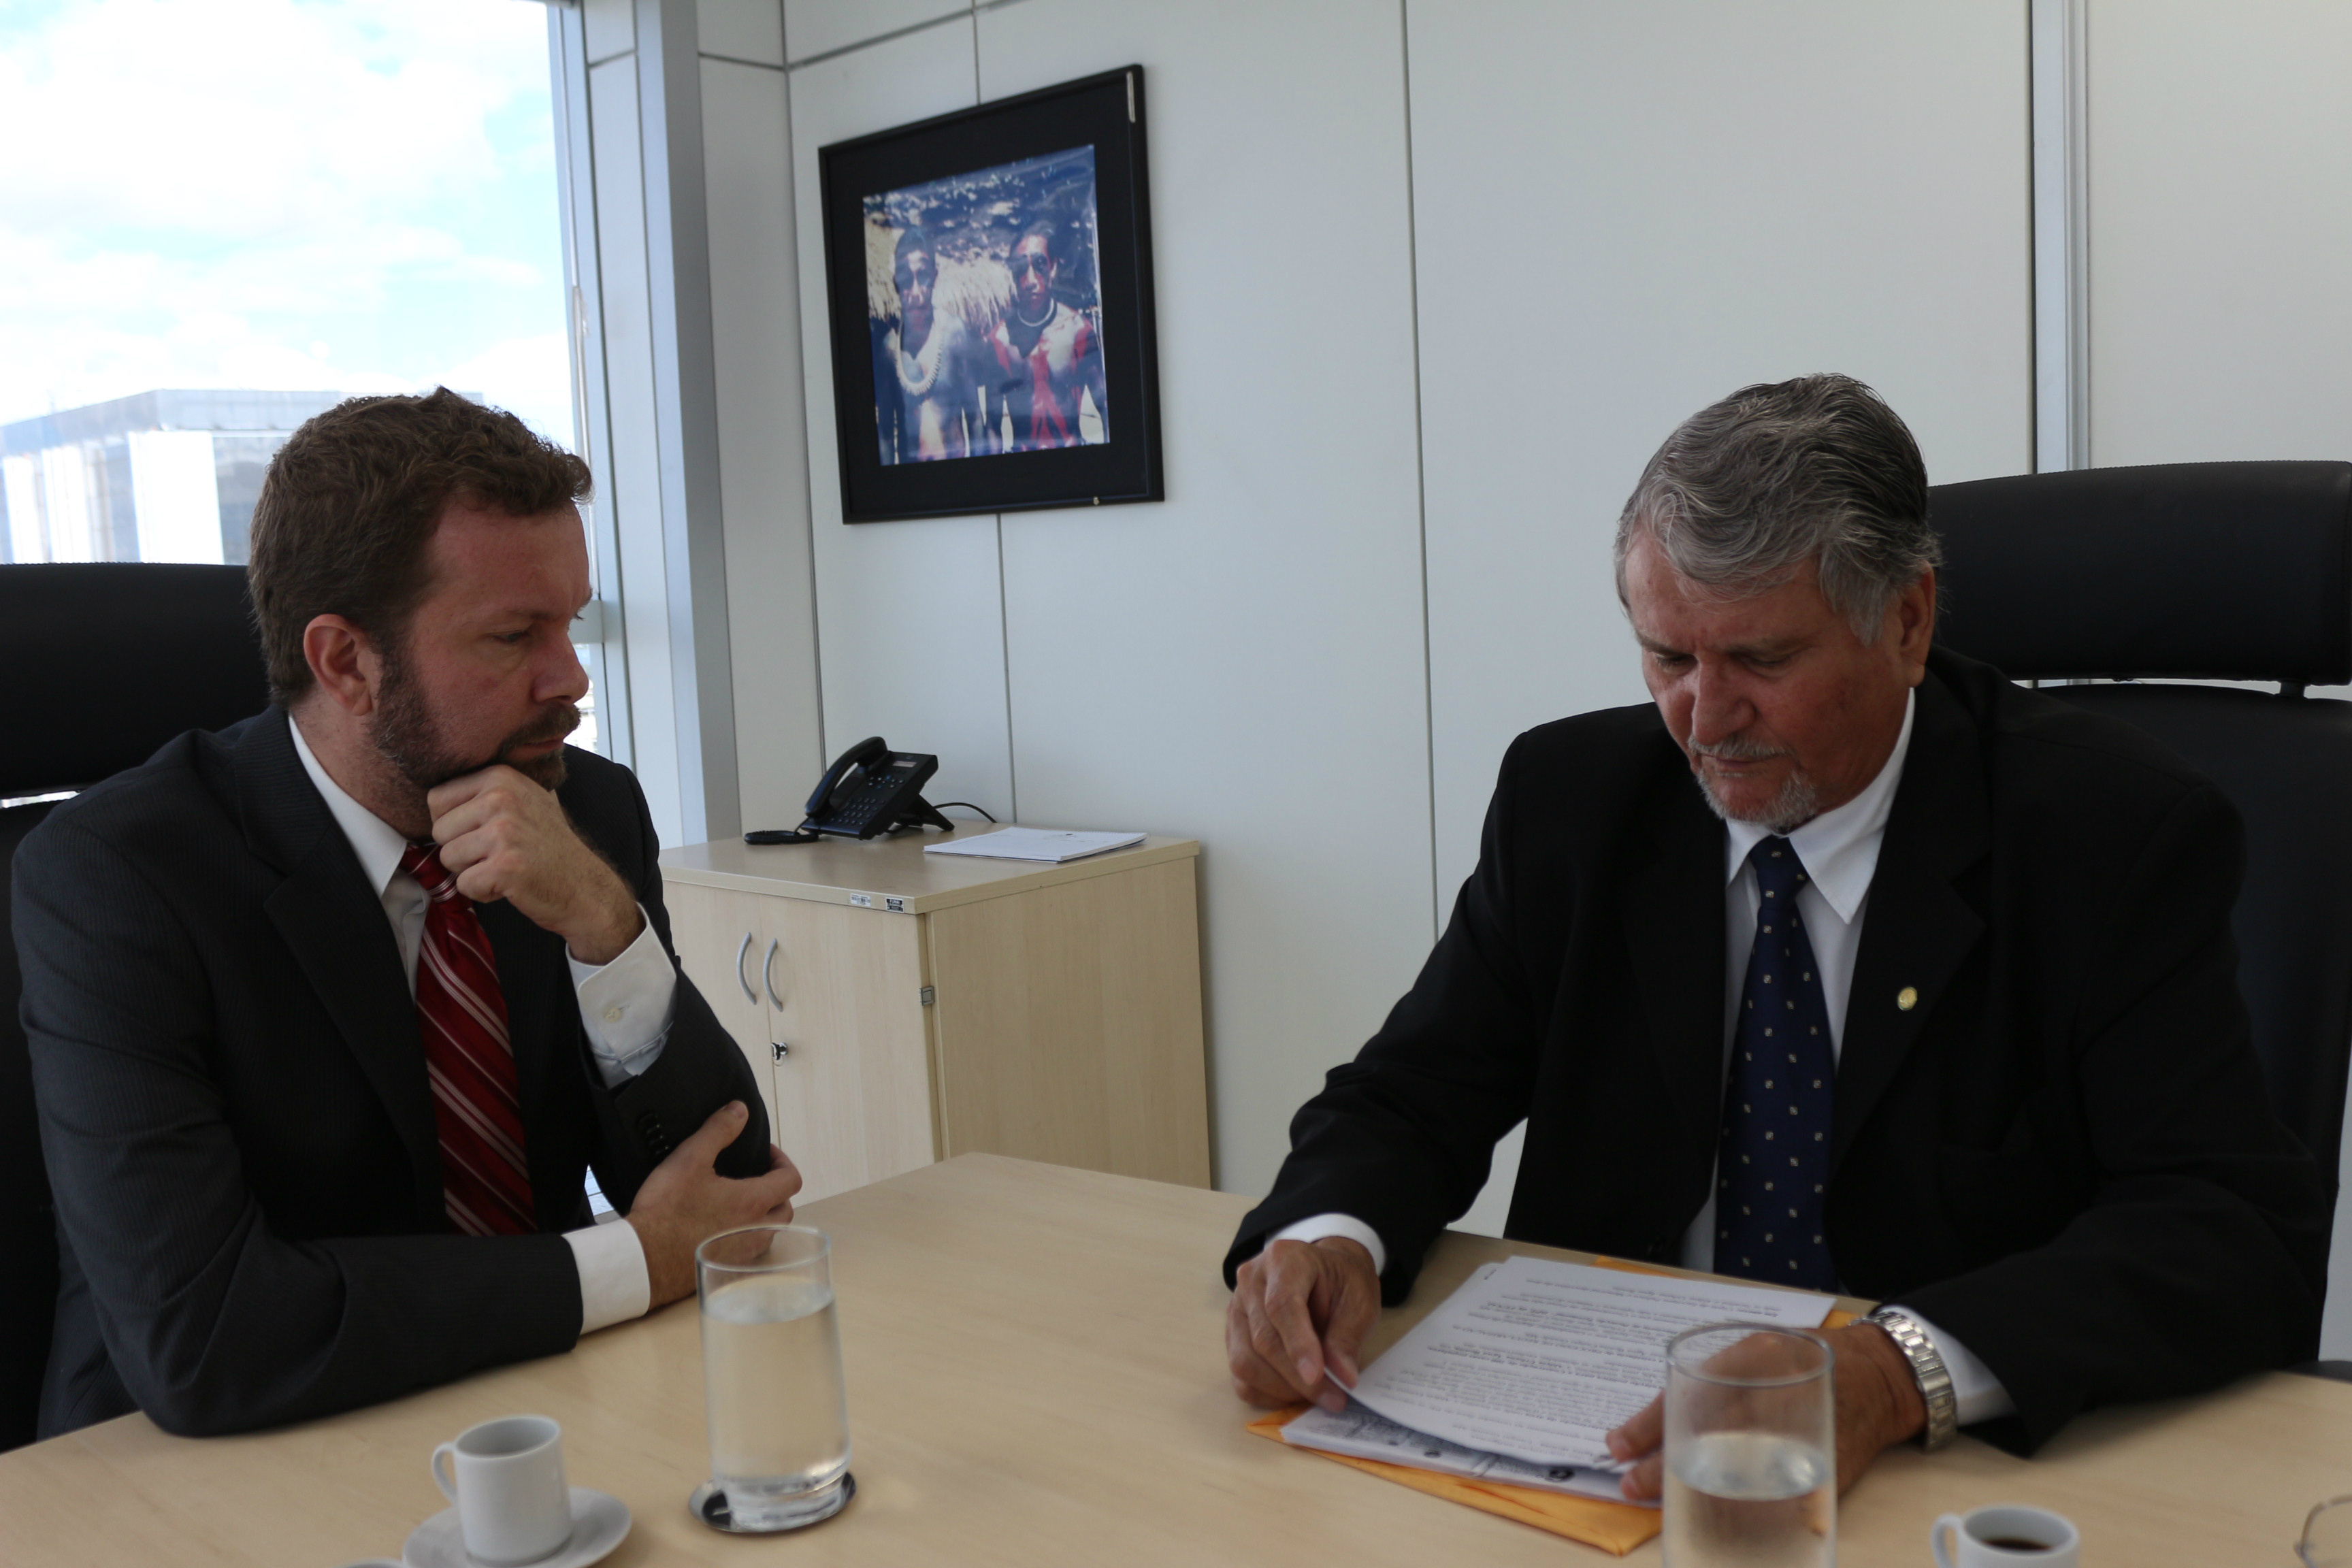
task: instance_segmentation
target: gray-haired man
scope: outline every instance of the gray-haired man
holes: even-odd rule
[[[2192,1392],[2313,1353],[2329,1213],[2313,1162],[2268,1111],[2237,984],[2230,921],[2243,854],[2237,814],[2210,784],[2140,732],[2019,689],[1990,668],[1933,647],[1937,552],[1918,452],[1899,417],[1861,383],[1824,374],[1744,389],[1685,421],[1651,461],[1619,521],[1617,573],[1654,704],[1582,715],[1519,736],[1505,759],[1475,868],[1425,970],[1378,1034],[1299,1113],[1276,1192],[1245,1219],[1229,1258],[1228,1352],[1237,1391],[1256,1404],[1339,1400],[1381,1300],[1402,1300],[1431,1240],[1480,1190],[1494,1142],[1524,1117],[1528,1128],[1507,1233],[1523,1239],[1867,1296],[1892,1305],[1838,1335],[1839,1478],[1848,1486],[1886,1446],[1917,1436],[1937,1447],[1960,1425],[2025,1452],[2090,1405]],[[1655,1405],[1611,1436],[1635,1498],[1659,1493]]]

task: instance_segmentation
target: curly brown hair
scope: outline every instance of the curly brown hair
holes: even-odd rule
[[[302,647],[306,627],[318,615],[341,615],[380,643],[396,647],[430,584],[425,549],[448,502],[457,498],[518,517],[538,517],[589,497],[592,473],[582,458],[536,436],[520,418],[438,386],[431,394],[352,398],[306,421],[277,453],[265,479],[253,516],[247,569],[273,700],[289,706],[314,683]]]

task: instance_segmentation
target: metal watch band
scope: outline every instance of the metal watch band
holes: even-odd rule
[[[1927,1410],[1923,1443],[1924,1451],[1933,1452],[1948,1445],[1957,1433],[1957,1399],[1951,1377],[1935,1344],[1915,1319],[1897,1310],[1882,1307],[1868,1313],[1864,1321],[1880,1326],[1906,1354]]]

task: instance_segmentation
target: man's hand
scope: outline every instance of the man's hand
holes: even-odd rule
[[[642,931],[644,920],[631,889],[610,864],[581,839],[553,793],[502,763],[448,781],[430,791],[426,800],[443,863],[457,879],[458,891],[479,903],[505,900],[533,922],[565,938],[573,957],[583,963],[602,965],[618,957]]]
[[[1884,1449],[1917,1434],[1926,1425],[1926,1408],[1907,1358],[1886,1332],[1874,1323],[1857,1322],[1828,1335],[1835,1350],[1834,1391],[1838,1485],[1842,1493],[1852,1487]],[[1663,1490],[1663,1401],[1661,1397],[1608,1436],[1609,1450],[1618,1460],[1640,1460],[1622,1482],[1622,1491],[1630,1500],[1645,1501],[1658,1500]]]
[[[1253,1405],[1273,1407],[1309,1399],[1334,1412],[1344,1408],[1346,1394],[1358,1379],[1356,1352],[1380,1310],[1380,1285],[1370,1252],[1358,1241],[1333,1236],[1311,1244],[1278,1239],[1238,1269],[1225,1324],[1229,1363],[1237,1394]]]
[[[644,1248],[650,1288],[649,1310],[696,1293],[695,1251],[703,1241],[722,1231],[751,1225],[789,1223],[793,1217],[792,1197],[803,1185],[801,1174],[780,1148],[771,1144],[771,1169],[765,1175],[738,1180],[717,1175],[714,1160],[741,1133],[750,1113],[740,1100],[722,1107],[647,1174],[626,1217]]]

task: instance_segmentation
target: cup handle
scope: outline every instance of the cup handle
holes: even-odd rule
[[[1937,1568],[1955,1568],[1945,1543],[1947,1530],[1956,1542],[1964,1522],[1959,1515],[1948,1513],[1939,1517],[1931,1527],[1930,1539],[1931,1549]]]
[[[443,1462],[444,1457],[449,1457],[454,1469],[455,1443],[444,1442],[434,1450],[429,1465],[434,1479],[446,1499],[453,1504],[458,1501],[454,1478],[450,1475],[445,1475]]]

